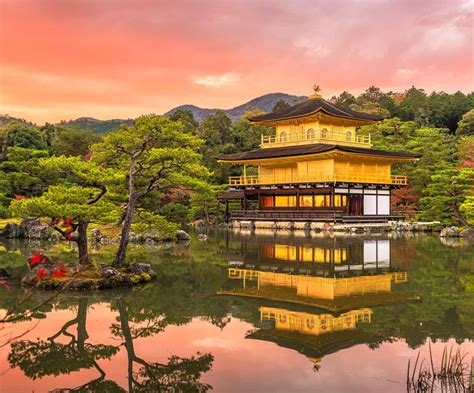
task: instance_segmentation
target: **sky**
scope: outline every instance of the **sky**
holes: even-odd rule
[[[238,0],[180,0],[156,1],[129,0],[0,0],[0,113],[28,119],[40,124],[85,116],[102,119],[131,118],[150,113],[161,114],[178,105],[189,104],[212,108],[230,108],[263,94],[281,92],[298,95],[310,95],[314,84],[320,84],[322,97],[328,98],[345,90],[357,95],[373,84],[385,90],[402,91],[414,85],[429,91],[474,91],[474,0]]]

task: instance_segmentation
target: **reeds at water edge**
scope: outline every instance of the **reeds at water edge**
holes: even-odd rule
[[[413,368],[411,368],[411,360],[408,361],[407,372],[407,392],[419,393],[440,391],[444,393],[453,392],[474,393],[474,356],[468,362],[468,353],[462,354],[459,347],[453,354],[453,345],[448,350],[448,346],[444,347],[440,366],[435,368],[432,354],[431,343],[429,343],[429,365],[426,358],[420,361],[420,352],[418,352]]]

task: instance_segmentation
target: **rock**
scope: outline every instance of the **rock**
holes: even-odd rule
[[[125,287],[129,287],[133,286],[133,282],[130,277],[124,274],[118,273],[120,274],[115,275],[105,278],[104,277],[98,285],[99,289],[107,289]]]
[[[0,279],[5,279],[11,277],[11,276],[4,268],[0,268]]]
[[[137,233],[133,232],[130,232],[129,235],[129,242],[132,243],[136,243],[140,242],[140,237]]]
[[[91,235],[91,240],[94,242],[100,242],[103,236],[100,230],[96,228],[94,228],[90,230]]]
[[[461,230],[458,235],[460,237],[474,237],[474,229],[470,228],[466,228],[466,229]]]
[[[105,280],[100,281],[96,279],[90,278],[78,278],[67,283],[67,289],[70,290],[94,290],[98,289],[103,286],[103,283]],[[44,283],[46,284],[49,280],[45,280]],[[37,284],[39,284],[43,281],[39,281],[39,283]],[[47,289],[46,286],[45,289]]]
[[[163,237],[161,233],[157,230],[152,228],[149,228],[145,230],[142,236],[142,237],[145,242],[149,239],[153,240],[154,242],[158,242],[163,240]]]
[[[47,225],[41,224],[37,225],[35,225],[30,227],[27,233],[27,237],[30,239],[42,240],[46,240],[49,239],[52,233],[52,229]]]
[[[42,225],[40,219],[38,218],[32,217],[28,217],[30,218],[26,218],[21,222],[20,226],[24,229],[26,233],[29,232],[30,228],[34,226]]]
[[[203,227],[208,225],[208,222],[204,220],[198,220],[194,222],[194,225],[198,227]]]
[[[208,240],[208,236],[204,234],[200,234],[197,236],[197,240],[202,241],[206,241]]]
[[[25,236],[25,232],[21,226],[15,223],[7,223],[6,225],[0,233],[0,237],[11,238],[9,239],[20,238],[24,238]]]
[[[60,238],[58,234],[54,232],[52,232],[48,240],[52,242],[56,242],[60,241]]]
[[[118,270],[113,267],[109,265],[102,265],[99,269],[100,276],[106,279],[121,274]]]
[[[150,264],[142,263],[132,263],[134,264],[130,264],[128,267],[129,272],[133,274],[140,274],[143,272],[144,272],[148,273],[152,271],[151,266]]]
[[[453,226],[449,227],[446,227],[441,230],[440,237],[458,237],[459,235],[459,230],[457,227]]]
[[[179,241],[187,241],[191,240],[191,236],[186,232],[182,230],[177,230],[176,233],[176,239]]]
[[[147,245],[156,245],[156,241],[151,238],[146,238],[145,240],[144,238],[144,243]]]

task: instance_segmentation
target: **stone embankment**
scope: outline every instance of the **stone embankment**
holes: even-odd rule
[[[3,229],[0,229],[0,238],[15,239],[41,240],[46,241],[57,242],[64,239],[55,231],[49,226],[43,223],[37,218],[28,218],[23,220],[20,224],[12,222],[7,223]],[[150,228],[139,234],[131,232],[129,238],[129,243],[137,243],[154,244],[169,241],[190,241],[191,237],[188,233],[182,230],[177,230],[175,236],[164,236],[157,230]],[[106,236],[97,228],[90,229],[89,241],[93,243],[100,243],[107,244],[120,242],[120,238],[116,236]],[[71,237],[74,238],[74,232]]]
[[[373,223],[354,223],[342,224],[310,222],[273,221],[238,221],[234,220],[228,225],[233,228],[252,229],[264,229],[294,231],[311,231],[320,232],[327,231],[360,234],[390,232],[440,232],[443,228],[438,221],[430,222],[401,222]]]

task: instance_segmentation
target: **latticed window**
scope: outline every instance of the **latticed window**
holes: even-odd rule
[[[309,130],[308,128],[307,135],[307,139],[314,139],[315,135],[315,133],[314,129],[310,128]]]
[[[327,138],[328,130],[325,128],[323,128],[321,132],[321,138],[323,138],[323,139]]]
[[[346,141],[350,142],[352,139],[352,133],[349,131],[347,131],[346,134]]]
[[[282,132],[280,135],[280,141],[282,142],[286,142],[288,138],[288,137],[286,132]]]

